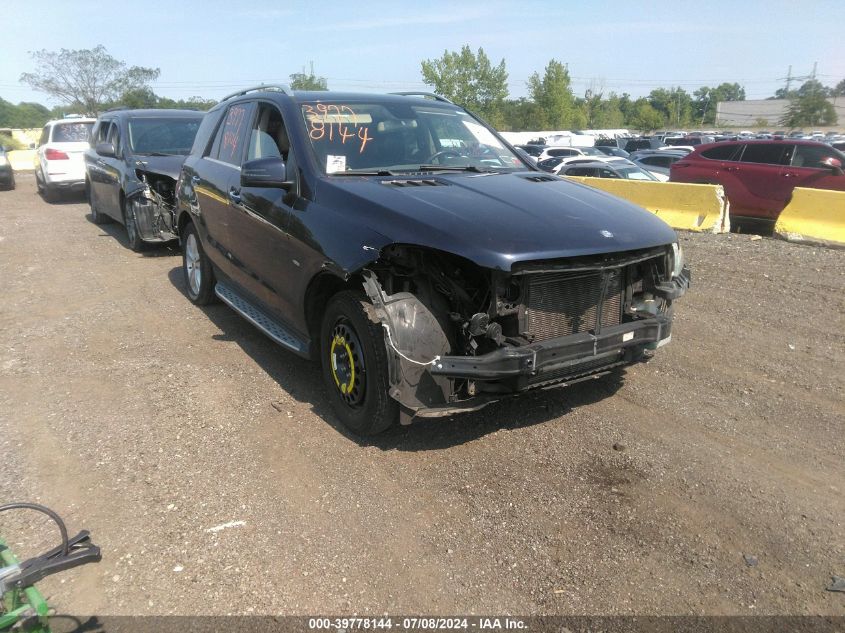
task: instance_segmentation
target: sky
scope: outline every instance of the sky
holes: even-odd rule
[[[10,102],[33,101],[52,106],[61,103],[20,83],[20,74],[35,70],[30,50],[89,49],[102,43],[112,56],[130,65],[159,68],[162,74],[151,86],[156,94],[177,99],[195,96],[216,99],[242,88],[263,83],[287,83],[291,74],[314,66],[315,74],[327,78],[330,89],[375,92],[432,89],[421,81],[420,62],[469,45],[475,52],[481,46],[494,64],[505,59],[511,99],[526,96],[526,80],[553,59],[567,63],[576,96],[587,91],[645,96],[654,88],[679,86],[691,93],[698,87],[736,81],[745,88],[747,99],[766,98],[785,85],[790,65],[793,76],[807,77],[817,62],[816,78],[830,87],[845,78],[845,1],[709,0],[601,0],[597,2],[520,0],[429,0],[419,3],[406,0],[342,2],[175,0],[112,1],[4,0],[3,38],[0,42],[0,97]]]

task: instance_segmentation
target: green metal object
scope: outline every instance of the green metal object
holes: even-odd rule
[[[12,589],[3,594],[0,609],[0,632],[9,631],[15,624],[24,619],[33,618],[37,619],[37,623],[33,622],[29,623],[28,631],[36,633],[50,633],[48,616],[49,606],[40,592],[34,587],[28,587],[24,589]],[[0,558],[3,566],[17,565],[19,562],[4,541],[0,538]]]

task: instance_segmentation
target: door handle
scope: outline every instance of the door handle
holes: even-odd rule
[[[727,166],[726,168],[725,166],[725,171],[730,172],[735,172],[740,170],[738,169],[740,168],[736,167]]]
[[[787,172],[783,174],[783,177],[787,178],[796,177],[797,175],[796,173],[788,172]]]
[[[241,200],[240,190],[236,189],[235,187],[231,187],[228,194],[231,201],[236,204],[240,204],[242,199]]]

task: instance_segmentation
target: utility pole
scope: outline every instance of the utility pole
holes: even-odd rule
[[[787,76],[786,81],[786,85],[785,94],[788,95],[789,93],[792,78],[791,74],[792,66],[790,65],[789,67]]]

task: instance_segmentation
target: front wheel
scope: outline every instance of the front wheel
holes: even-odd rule
[[[334,410],[342,423],[353,432],[360,435],[375,435],[389,428],[398,418],[399,404],[389,396],[388,363],[383,327],[369,318],[366,310],[370,305],[361,293],[350,291],[343,291],[334,296],[329,302],[322,321],[320,347],[323,378]]]
[[[125,205],[124,218],[124,223],[127,235],[128,245],[134,252],[141,252],[144,248],[145,244],[141,238],[137,228],[136,213],[136,202],[133,201]]]
[[[184,230],[183,253],[183,271],[188,297],[194,305],[206,305],[213,302],[215,298],[214,289],[215,281],[212,266],[205,253],[193,223],[188,223]]]

